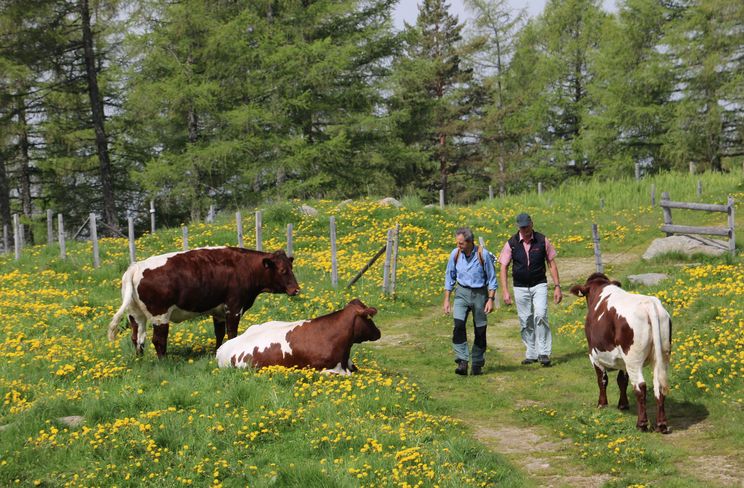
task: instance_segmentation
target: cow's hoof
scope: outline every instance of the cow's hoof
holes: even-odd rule
[[[670,428],[665,424],[661,424],[656,426],[655,431],[658,433],[665,434],[669,434],[672,432]]]
[[[629,404],[618,404],[618,409],[621,410],[629,410]]]
[[[605,408],[609,405],[606,403],[598,403],[597,406],[597,408]]]
[[[646,424],[637,424],[637,426],[636,426],[638,430],[644,432],[648,432],[648,425]]]

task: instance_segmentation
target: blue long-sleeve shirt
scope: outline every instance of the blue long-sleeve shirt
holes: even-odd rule
[[[492,254],[484,248],[482,252],[483,262],[482,266],[478,256],[478,247],[476,244],[473,249],[470,256],[466,256],[464,252],[461,252],[455,265],[455,257],[457,253],[457,247],[452,251],[449,258],[445,274],[445,290],[449,291],[453,291],[456,281],[464,286],[472,288],[479,288],[487,286],[489,290],[496,290],[498,287]]]

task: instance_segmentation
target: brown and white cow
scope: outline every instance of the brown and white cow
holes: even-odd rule
[[[291,322],[269,322],[251,326],[242,335],[227,341],[217,350],[216,357],[219,367],[258,368],[275,365],[288,367],[311,368],[327,372],[347,375],[357,369],[350,360],[352,344],[378,340],[382,334],[371,318],[378,312],[375,308],[368,307],[358,299],[353,299],[342,309],[314,319]]]
[[[237,337],[238,325],[242,314],[252,306],[257,296],[262,292],[296,294],[300,291],[292,269],[293,259],[280,250],[273,253],[268,253],[233,247],[198,248],[197,249],[154,256],[130,265],[122,278],[122,304],[109,325],[108,336],[111,341],[115,339],[121,318],[127,312],[132,330],[131,339],[138,353],[142,353],[146,337],[146,322],[153,323],[153,341],[158,357],[163,357],[166,353],[169,323],[176,323],[201,315],[207,314],[213,317],[217,347],[221,346],[226,330],[228,338]]]
[[[642,369],[645,364],[653,364],[654,391],[657,403],[656,432],[669,433],[664,406],[664,401],[669,389],[668,374],[671,346],[671,318],[657,297],[627,293],[617,281],[611,281],[603,273],[593,273],[583,285],[575,285],[570,290],[573,294],[587,298],[587,311],[585,328],[590,354],[590,360],[595,369],[600,392],[598,406],[603,407],[607,405],[606,387],[608,382],[606,370],[618,370],[617,382],[620,389],[619,409],[628,409],[627,385],[629,380],[633,386],[638,405],[637,428],[648,431],[648,419],[646,409],[646,386]]]

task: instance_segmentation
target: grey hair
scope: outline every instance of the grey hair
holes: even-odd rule
[[[474,237],[473,233],[469,227],[459,227],[456,232],[456,236],[461,234],[464,238],[466,242],[474,242]]]

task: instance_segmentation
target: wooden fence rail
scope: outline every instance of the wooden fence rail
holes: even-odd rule
[[[662,207],[664,222],[660,230],[670,236],[674,234],[700,234],[724,236],[728,236],[728,245],[729,251],[733,256],[735,253],[734,205],[734,197],[728,196],[727,204],[721,205],[690,202],[681,202],[671,201],[668,192],[663,192],[660,206]],[[672,223],[672,209],[681,209],[710,212],[720,212],[727,213],[728,217],[727,227],[696,226],[676,225]]]

